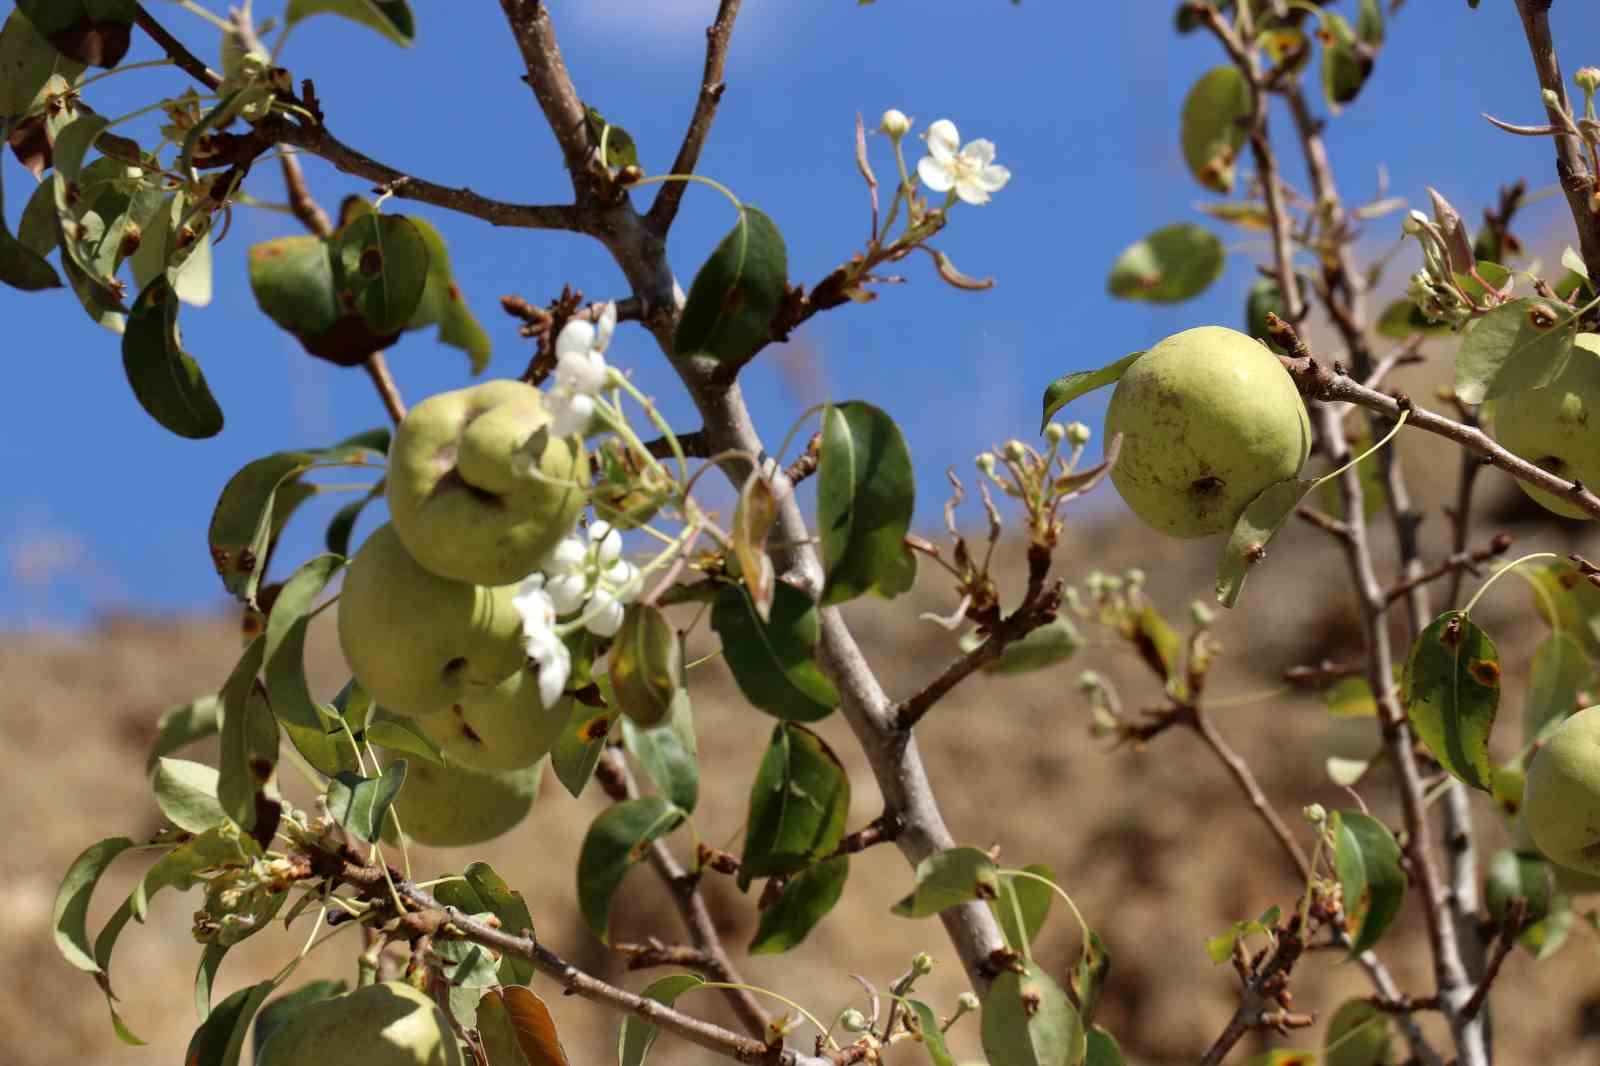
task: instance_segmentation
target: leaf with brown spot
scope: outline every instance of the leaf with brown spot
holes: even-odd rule
[[[479,1001],[477,1008],[477,1025],[491,1066],[568,1066],[569,1061],[560,1041],[553,1018],[543,1000],[524,986],[490,988]]]
[[[1417,639],[1408,658],[1402,680],[1403,699],[1413,728],[1449,773],[1476,789],[1490,791],[1492,772],[1488,746],[1500,699],[1500,660],[1491,638],[1462,612],[1452,611],[1439,615]]]
[[[1366,814],[1336,811],[1330,823],[1334,841],[1334,863],[1342,889],[1350,940],[1350,955],[1355,957],[1375,945],[1394,920],[1402,904],[1406,885],[1399,846],[1394,837],[1382,823]]]
[[[577,892],[583,917],[590,930],[603,942],[609,942],[612,900],[628,871],[641,860],[652,843],[676,829],[686,818],[685,812],[662,796],[652,795],[624,801],[607,808],[592,823],[581,846],[577,869]]]

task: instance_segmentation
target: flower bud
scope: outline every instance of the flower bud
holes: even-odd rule
[[[1092,436],[1092,432],[1086,424],[1078,421],[1074,421],[1066,426],[1067,440],[1073,447],[1081,447],[1086,445]]]
[[[1144,586],[1146,579],[1146,574],[1141,568],[1132,568],[1124,573],[1124,579],[1130,588],[1138,588]]]
[[[1190,604],[1190,612],[1191,624],[1196,628],[1204,628],[1209,626],[1213,623],[1215,615],[1209,606],[1202,601],[1196,600]]]
[[[1327,814],[1325,809],[1321,804],[1313,803],[1303,807],[1302,815],[1311,826],[1321,826],[1327,820]]]
[[[892,108],[885,111],[881,117],[879,127],[879,131],[895,139],[902,137],[911,129],[911,120],[901,111]]]
[[[869,1021],[860,1010],[855,1008],[848,1008],[840,1016],[839,1023],[841,1028],[848,1032],[858,1033],[866,1031],[869,1027]]]
[[[1059,423],[1055,422],[1051,422],[1046,427],[1044,434],[1046,440],[1053,444],[1059,444],[1064,440],[1067,434],[1066,427]]]
[[[957,1004],[958,1010],[962,1013],[971,1013],[980,1010],[981,1005],[979,1000],[975,993],[968,991],[963,993],[958,997]]]
[[[1585,94],[1592,94],[1600,90],[1600,68],[1592,67],[1583,67],[1576,70],[1573,75],[1574,82]]]
[[[1402,219],[1402,229],[1405,234],[1414,236],[1424,231],[1429,223],[1428,216],[1419,210],[1413,209]]]
[[[912,971],[919,976],[926,976],[934,970],[935,961],[931,955],[925,952],[919,952],[913,957],[911,965]]]
[[[1094,693],[1102,687],[1103,682],[1101,676],[1095,671],[1087,670],[1080,673],[1078,680],[1078,689],[1085,695]]]
[[[997,461],[996,457],[992,453],[986,452],[976,456],[975,463],[980,472],[986,475],[992,475],[995,469]]]
[[[1541,100],[1548,109],[1553,110],[1560,110],[1561,106],[1560,96],[1554,90],[1546,89],[1541,92]]]
[[[1014,438],[1005,442],[1002,449],[1004,457],[1011,462],[1016,463],[1022,462],[1026,455],[1026,450],[1023,444]]]

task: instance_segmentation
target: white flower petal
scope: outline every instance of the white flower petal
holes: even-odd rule
[[[934,122],[929,128],[925,136],[930,154],[941,162],[947,162],[956,156],[960,142],[957,128],[949,119],[941,119]]]
[[[964,202],[974,205],[981,205],[989,202],[990,197],[988,192],[978,185],[969,181],[961,181],[956,186],[956,195]]]
[[[581,435],[585,433],[593,417],[594,411],[594,400],[586,395],[565,396],[554,392],[547,400],[551,415],[550,432],[557,436]]]
[[[598,564],[602,567],[609,567],[620,559],[623,545],[620,534],[606,523],[596,523],[596,527],[604,527],[603,531],[598,528],[592,528],[590,534],[591,540],[596,546],[596,556]]]
[[[621,589],[634,581],[637,575],[637,570],[632,564],[625,560],[618,560],[605,569],[602,576],[605,582],[614,589]]]
[[[1011,174],[1007,167],[999,165],[990,165],[983,168],[974,179],[975,183],[989,192],[999,191],[1009,182]]]
[[[564,326],[557,339],[555,347],[555,353],[558,359],[565,354],[585,354],[594,348],[597,332],[594,324],[582,318],[573,318]]]
[[[571,669],[571,655],[565,644],[557,640],[540,648],[540,654],[532,656],[538,667],[538,682],[540,698],[545,707],[553,706],[560,698],[565,688]]]
[[[949,169],[932,156],[925,156],[918,163],[917,172],[922,182],[935,192],[947,192],[954,184],[953,178]]]
[[[585,626],[588,631],[598,637],[607,638],[615,635],[619,630],[624,620],[625,612],[623,605],[603,592],[596,592],[595,601],[605,600],[597,605],[593,600],[590,605],[591,616]]]
[[[614,302],[606,302],[599,317],[596,336],[593,346],[596,350],[602,352],[608,348],[612,336],[617,322],[617,310]]]
[[[561,541],[552,552],[544,568],[546,572],[554,574],[568,572],[579,569],[583,566],[587,553],[585,546],[577,537],[569,536]]]
[[[995,157],[995,146],[992,141],[985,139],[977,139],[963,147],[960,154],[964,162],[982,167],[992,163]]]
[[[590,591],[589,583],[582,573],[566,573],[551,579],[547,587],[548,597],[557,615],[562,616],[570,615],[582,609]]]

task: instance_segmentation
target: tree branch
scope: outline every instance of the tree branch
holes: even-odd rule
[[[743,1063],[785,1066],[831,1066],[829,1060],[799,1053],[792,1049],[770,1048],[763,1042],[739,1034],[609,984],[585,972],[543,946],[529,933],[497,929],[471,918],[455,908],[442,906],[432,895],[390,869],[395,889],[404,901],[424,911],[437,913],[442,919],[438,936],[454,936],[526,961],[561,985],[566,992],[635,1016],[696,1045]],[[342,880],[383,898],[388,891],[384,870],[345,859],[336,874]]]
[[[688,874],[662,839],[652,842],[646,857],[669,890],[693,945],[704,959],[700,969],[717,982],[742,985],[746,983],[729,957],[698,885],[698,876]],[[641,792],[624,758],[616,749],[608,749],[597,768],[597,779],[615,801],[637,798]],[[725,997],[747,1031],[756,1036],[766,1033],[770,1019],[752,993],[743,988],[722,989]]]
[[[181,69],[210,89],[215,90],[220,86],[222,78],[184,45],[139,4],[135,22],[174,62]]]
[[[1579,236],[1581,252],[1591,277],[1600,277],[1600,212],[1595,211],[1596,177],[1590,173],[1578,138],[1566,132],[1559,132],[1554,136],[1557,174]],[[1546,108],[1552,123],[1559,123],[1560,113],[1569,111],[1567,93],[1549,24],[1550,0],[1515,0],[1541,89],[1556,94],[1559,108]]]
[[[1327,368],[1313,358],[1282,357],[1282,362],[1297,382],[1303,395],[1316,401],[1352,403],[1391,418],[1397,418],[1401,410],[1410,410],[1406,426],[1435,434],[1456,443],[1519,480],[1562,497],[1593,516],[1600,517],[1600,498],[1580,483],[1565,480],[1508,451],[1477,427],[1454,421],[1415,405],[1404,395],[1392,396],[1366,387],[1350,377]]]
[[[725,89],[724,75],[728,51],[741,0],[721,0],[716,18],[706,31],[707,43],[703,75],[695,109],[669,173],[680,175],[693,173],[714,121],[716,110]],[[687,186],[684,181],[668,181],[662,185],[648,211],[647,222],[652,229],[664,238],[672,225]]]
[[[1310,861],[1288,827],[1269,802],[1246,761],[1228,745],[1201,706],[1190,707],[1188,723],[1194,731],[1218,757],[1238,785],[1252,807],[1267,826],[1302,880],[1308,882],[1312,873]]]

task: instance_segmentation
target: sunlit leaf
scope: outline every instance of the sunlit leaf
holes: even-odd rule
[[[159,808],[171,824],[185,831],[198,834],[223,823],[227,817],[217,798],[218,771],[211,766],[187,760],[160,758],[152,780],[152,788]]]
[[[818,524],[825,575],[823,606],[844,602],[870,591],[882,591],[880,575],[908,551],[904,544],[914,509],[914,476],[909,449],[896,423],[881,409],[859,401],[829,406],[824,413],[818,468]]]
[[[996,900],[999,896],[999,875],[993,860],[985,851],[972,847],[959,847],[936,853],[921,861],[915,870],[916,886],[913,892],[894,905],[891,912],[902,917],[917,918],[929,917],[951,907],[977,900]]]
[[[1110,365],[1094,370],[1069,373],[1055,380],[1045,391],[1043,399],[1043,418],[1041,424],[1041,433],[1055,413],[1074,399],[1096,389],[1116,383],[1123,374],[1144,352],[1140,351],[1128,354]]]
[[[795,873],[830,854],[842,839],[851,796],[850,780],[837,756],[820,737],[801,726],[785,723],[776,726],[752,787],[738,881],[742,890],[755,878]]]
[[[748,360],[768,340],[773,321],[787,296],[787,252],[781,233],[771,219],[760,210],[745,204],[740,210],[740,218],[698,272],[692,284],[674,337],[674,349],[680,357],[703,353],[721,362],[740,364]]]
[[[355,773],[342,773],[329,782],[327,793],[327,805],[330,817],[368,843],[378,841],[386,814],[403,785],[408,765],[407,759],[400,758],[389,762],[377,777],[367,778]]]
[[[1495,397],[1549,385],[1562,373],[1571,357],[1579,326],[1572,309],[1557,301],[1534,297],[1508,301],[1477,320],[1467,333],[1455,360],[1455,392],[1463,403],[1476,404]]]
[[[1403,900],[1406,883],[1399,846],[1387,828],[1369,815],[1337,811],[1331,817],[1331,827],[1334,839],[1334,864],[1340,882],[1352,957],[1359,955],[1376,944],[1395,918]]]
[[[608,944],[613,897],[627,872],[645,856],[650,845],[682,824],[686,814],[662,796],[645,796],[618,803],[604,810],[591,824],[581,847],[577,870],[577,886],[580,908],[586,923],[595,936]]]
[[[290,24],[319,13],[335,14],[359,23],[376,31],[402,47],[409,47],[415,38],[415,20],[408,0],[290,0],[284,15],[286,22]]]
[[[1191,223],[1181,223],[1162,228],[1124,250],[1113,265],[1108,284],[1110,293],[1118,298],[1162,304],[1183,302],[1199,294],[1220,277],[1224,266],[1224,249],[1220,240],[1206,229]]]
[[[651,1046],[660,1033],[659,1027],[630,1014],[624,1019],[619,1039],[618,1056],[619,1066],[641,1066]],[[706,980],[694,974],[676,974],[657,979],[643,989],[640,996],[671,1007],[683,993],[703,985]]]
[[[1225,607],[1234,607],[1248,572],[1266,558],[1268,544],[1313,486],[1313,481],[1291,478],[1270,485],[1249,503],[1236,521],[1219,562],[1215,592],[1217,601]]]
[[[1030,964],[1021,975],[1008,969],[995,979],[983,1000],[981,1034],[983,1048],[991,1063],[1007,1066],[1075,1066],[1087,1055],[1086,1034],[1078,1014],[1061,988],[1038,966]]]
[[[1182,152],[1191,173],[1201,185],[1215,192],[1229,193],[1234,183],[1238,154],[1247,137],[1252,105],[1249,83],[1236,65],[1228,64],[1208,70],[1190,89],[1183,106],[1180,129]]]
[[[1413,728],[1448,772],[1470,786],[1487,791],[1492,777],[1488,743],[1498,708],[1502,670],[1498,653],[1490,637],[1461,611],[1447,611],[1436,618],[1417,639],[1410,652],[1402,682],[1403,699]]]

